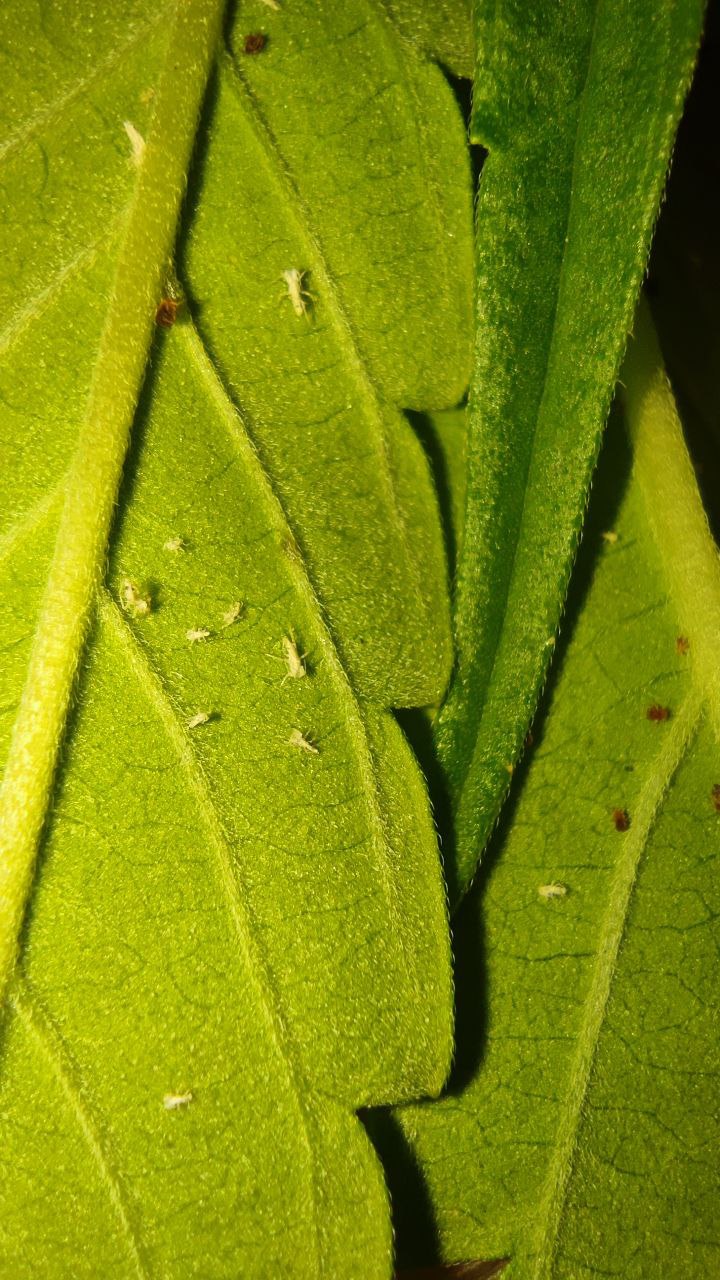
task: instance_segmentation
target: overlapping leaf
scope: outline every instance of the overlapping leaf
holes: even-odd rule
[[[469,193],[462,127],[441,73],[419,61],[368,3],[332,9],[320,27],[312,4],[275,11],[260,3],[240,9],[206,106],[181,258],[190,305],[153,354],[120,498],[107,583],[101,590],[46,830],[17,977],[2,1031],[0,1251],[7,1274],[386,1276],[392,1251],[382,1177],[353,1109],[440,1088],[450,1049],[450,994],[444,899],[435,840],[421,778],[386,706],[439,698],[449,669],[447,594],[440,528],[426,461],[398,406],[452,403],[462,393],[467,367]],[[65,477],[92,375],[125,204],[133,188],[173,12],[128,3],[90,24],[66,5],[29,36],[24,5],[5,6],[6,114],[13,127],[2,156],[8,222],[3,381],[2,739],[12,731],[63,501]],[[300,270],[313,297],[307,318],[283,294],[283,271]],[[307,674],[295,679],[284,658],[288,639]],[[265,34],[261,52],[245,54],[245,35]],[[25,82],[34,84],[29,113],[20,102]]]
[[[456,893],[468,885],[497,815],[531,718],[553,646],[598,445],[642,273],[674,131],[694,57],[702,13],[701,3],[588,3],[570,5],[478,5],[473,137],[489,149],[481,180],[477,222],[477,347],[471,392],[465,536],[458,567],[456,623],[458,670],[437,727],[437,748],[445,778],[457,846],[451,867]]]
[[[716,1034],[718,915],[718,701],[716,652],[720,633],[720,571],[652,338],[643,332],[625,373],[634,446],[633,471],[622,435],[612,432],[600,469],[566,644],[524,777],[491,860],[485,890],[470,897],[457,924],[460,1053],[450,1091],[441,1102],[397,1112],[400,1133],[420,1165],[435,1225],[422,1224],[421,1197],[406,1198],[407,1172],[391,1181],[407,1252],[424,1245],[433,1231],[445,1259],[511,1257],[507,1273],[521,1279],[599,1275],[713,1274],[720,1254],[715,1211],[717,1128],[715,1101],[720,1067]]]

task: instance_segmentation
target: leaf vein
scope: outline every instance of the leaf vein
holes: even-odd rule
[[[567,271],[567,245],[573,209],[573,197],[576,184],[577,157],[592,63],[599,15],[604,0],[597,0],[588,50],[588,57],[573,144],[572,170],[568,198],[566,226],[568,231],[558,276],[552,323],[546,349],[545,374],[532,428],[532,437],[527,457],[527,463],[511,558],[503,583],[504,601],[507,606],[516,575],[517,564],[523,542],[523,535],[530,483],[538,447],[538,429],[547,392],[547,382],[556,338],[564,281]],[[477,724],[481,725],[498,662],[509,614],[506,606],[499,618],[494,652],[487,680],[479,702]],[[459,806],[467,781],[472,777],[477,761],[478,752],[484,753],[486,748],[478,733],[476,737],[470,767],[466,771],[461,783],[457,804]],[[520,730],[524,736],[526,729],[524,722]]]
[[[533,1267],[536,1278],[551,1276],[553,1262],[558,1246],[563,1211],[568,1191],[584,1106],[597,1053],[602,1028],[611,995],[612,985],[628,921],[629,912],[642,858],[664,797],[699,728],[702,712],[702,696],[692,691],[681,708],[655,761],[654,769],[641,791],[630,831],[626,836],[613,878],[588,991],[565,1105],[538,1215],[538,1246]]]
[[[219,872],[220,883],[225,895],[249,979],[255,987],[271,1035],[286,1066],[290,1088],[294,1097],[307,1150],[313,1190],[313,1240],[318,1275],[322,1274],[318,1216],[318,1197],[315,1160],[310,1134],[302,1080],[298,1076],[291,1049],[292,1037],[284,1021],[269,972],[261,957],[255,938],[247,894],[240,892],[238,863],[232,857],[232,843],[221,819],[203,768],[191,746],[173,703],[150,659],[108,591],[103,588],[99,600],[99,614],[121,649],[133,673],[144,690],[183,769],[200,814],[211,837],[211,845]]]
[[[407,963],[404,930],[399,927],[394,889],[390,869],[382,851],[388,845],[377,781],[374,753],[370,743],[361,708],[324,615],[321,604],[315,593],[300,550],[293,538],[293,554],[287,558],[288,569],[295,586],[314,614],[318,629],[318,638],[324,660],[342,688],[346,705],[351,711],[355,729],[354,740],[364,785],[364,794],[368,797],[374,838],[371,844],[377,855],[376,865],[386,901],[402,945],[403,957]],[[256,450],[245,419],[228,392],[195,326],[186,322],[181,332],[193,361],[207,386],[224,425],[243,463],[254,476],[281,540],[293,537],[285,510]]]
[[[66,475],[26,511],[19,516],[0,538],[0,568],[11,558],[25,539],[35,533],[60,503],[67,484],[67,475]]]
[[[83,96],[94,84],[104,80],[151,33],[166,23],[175,10],[175,4],[166,6],[149,21],[138,26],[128,40],[108,57],[94,66],[93,70],[73,83],[73,87],[60,95],[45,107],[26,119],[0,146],[0,163],[39,133],[45,125],[60,117],[69,106]]]
[[[137,1229],[133,1224],[128,1202],[129,1198],[121,1177],[112,1162],[107,1138],[88,1104],[86,1093],[77,1082],[78,1069],[63,1038],[47,1017],[28,982],[19,983],[9,997],[9,1003],[48,1062],[66,1098],[98,1171],[100,1181],[107,1193],[140,1280],[150,1280],[151,1270],[144,1245]]]
[[[224,54],[221,61],[221,68],[225,73],[245,122],[262,149],[268,170],[278,189],[289,216],[308,245],[315,260],[315,273],[323,288],[323,301],[359,390],[361,399],[375,427],[379,472],[376,478],[384,490],[389,510],[395,516],[395,528],[408,553],[408,560],[413,572],[413,593],[422,607],[423,594],[419,568],[409,538],[407,527],[400,510],[394,485],[382,409],[382,398],[363,353],[359,337],[344,305],[320,238],[313,226],[313,219],[288,163],[235,59],[229,54]]]

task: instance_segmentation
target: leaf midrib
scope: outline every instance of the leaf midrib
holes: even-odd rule
[[[590,1084],[618,960],[627,928],[630,906],[641,862],[664,797],[699,728],[702,714],[702,696],[693,689],[681,706],[655,759],[652,771],[639,795],[630,830],[625,836],[621,854],[616,864],[589,986],[584,998],[584,1014],[554,1150],[537,1215],[536,1245],[528,1250],[532,1255],[532,1274],[536,1280],[549,1280],[558,1246],[564,1210],[573,1169],[584,1105]]]
[[[222,0],[197,0],[197,4],[177,9],[156,94],[153,120],[128,213],[86,410],[79,432],[51,566],[33,641],[27,673],[0,790],[0,998],[4,997],[17,954],[19,932],[31,886],[36,850],[51,795],[58,749],[75,674],[85,637],[93,594],[100,576],[112,512],[149,345],[161,275],[173,238],[197,117],[220,24]]]
[[[190,743],[160,677],[154,670],[147,654],[107,590],[103,589],[99,599],[99,616],[111,632],[152,707],[179,761],[204,824],[211,837],[210,844],[218,870],[220,883],[233,923],[248,980],[253,985],[271,1037],[286,1070],[289,1090],[295,1100],[303,1141],[306,1148],[312,1187],[312,1239],[317,1276],[322,1276],[322,1261],[320,1244],[318,1176],[305,1099],[305,1085],[295,1064],[291,1034],[281,1021],[279,999],[256,942],[247,904],[250,896],[238,884],[239,871],[233,866],[232,845],[212,797],[211,789],[202,766]]]
[[[588,86],[594,58],[599,15],[604,0],[596,0],[582,91],[579,104],[572,150],[572,163],[565,224],[568,231],[558,274],[552,322],[546,348],[543,385],[533,422],[532,436],[523,483],[522,499],[518,517],[512,555],[503,585],[503,606],[495,636],[494,647],[487,678],[478,703],[477,730],[470,760],[464,772],[458,789],[455,807],[459,810],[467,782],[473,774],[480,754],[484,754],[486,749],[481,737],[481,727],[495,679],[495,674],[504,650],[504,640],[508,624],[508,605],[515,580],[518,559],[523,542],[530,479],[536,462],[539,426],[547,396],[548,378],[555,346],[568,260],[569,229],[572,221],[575,192],[578,151],[583,130]],[[520,739],[526,734],[524,722],[518,731]],[[503,794],[509,789],[510,781],[509,776]],[[498,808],[502,801],[503,795],[498,798]],[[439,742],[441,746],[444,740],[441,736]]]
[[[708,712],[716,732],[720,717],[714,640],[720,632],[720,558],[709,528],[647,305],[642,301],[624,369],[628,429],[634,449],[634,468],[649,527],[658,551],[673,603],[701,643],[695,645],[690,689],[656,757],[653,772],[642,788],[611,886],[571,1078],[568,1104],[564,1112],[538,1218],[537,1251],[532,1263],[536,1280],[550,1280],[574,1161],[584,1103],[588,1091],[639,867],[665,794],[699,730],[704,712]],[[687,565],[690,553],[699,574],[698,580],[688,583]]]
[[[391,869],[383,855],[388,840],[383,819],[374,753],[370,743],[360,703],[339,654],[331,632],[326,624],[321,606],[314,592],[310,576],[300,549],[293,543],[293,552],[286,556],[286,565],[295,587],[315,619],[318,639],[326,662],[340,685],[349,714],[346,721],[354,721],[353,744],[369,811],[378,876],[390,917],[400,946],[407,978],[409,974],[405,936],[397,911],[397,898]],[[231,397],[194,323],[187,320],[179,330],[192,361],[212,397],[224,426],[241,461],[252,474],[255,485],[282,540],[293,537],[284,507],[256,450],[245,414]]]

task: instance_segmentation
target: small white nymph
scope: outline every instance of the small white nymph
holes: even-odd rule
[[[123,608],[134,618],[146,617],[151,611],[152,607],[152,601],[148,592],[141,589],[136,582],[129,578],[124,578],[120,585],[120,597]]]
[[[537,891],[540,897],[546,900],[564,898],[567,894],[567,887],[561,883],[553,882],[554,883],[544,884],[539,886]]]
[[[125,119],[123,126],[131,146],[131,155],[132,163],[137,166],[141,163],[145,148],[145,140],[131,121]]]
[[[311,292],[305,286],[307,271],[296,268],[291,268],[283,271],[282,276],[286,286],[288,296],[296,316],[309,318],[310,306],[315,300]]]
[[[226,628],[231,626],[240,619],[243,614],[245,606],[242,601],[236,599],[222,615],[222,627]]]
[[[163,1107],[168,1111],[179,1110],[189,1105],[193,1100],[193,1093],[189,1091],[182,1094],[166,1094],[163,1098]]]
[[[210,719],[210,714],[205,711],[198,711],[188,720],[187,725],[188,729],[192,730],[208,723]]]
[[[282,642],[283,651],[287,670],[287,673],[284,679],[299,679],[304,678],[307,674],[307,670],[304,659],[307,655],[300,653],[294,639],[289,636],[284,636]]]
[[[308,754],[319,755],[319,748],[315,745],[298,729],[293,729],[288,740],[288,744]]]

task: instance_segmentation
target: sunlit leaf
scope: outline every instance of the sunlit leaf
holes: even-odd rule
[[[243,6],[224,34],[198,134],[177,258],[143,233],[182,184],[192,135],[186,59],[177,58],[175,9],[128,3],[95,14],[65,3],[32,18],[20,0],[3,8],[4,177],[2,435],[2,737],[8,760],[2,802],[4,868],[2,921],[6,981],[39,824],[41,849],[4,1021],[0,1075],[0,1259],[9,1276],[388,1276],[393,1248],[383,1176],[354,1110],[440,1090],[451,1053],[451,994],[444,886],[424,783],[388,707],[439,699],[450,671],[449,606],[441,525],[426,458],[401,409],[450,406],[462,396],[468,375],[471,217],[467,151],[459,112],[441,73],[414,53],[368,2],[327,8],[320,23],[315,4]],[[155,310],[167,298],[140,400],[119,492],[120,470]],[[188,13],[219,16],[221,7],[195,1]],[[146,182],[173,163],[171,188]],[[41,729],[43,760],[27,727]],[[104,526],[116,508],[107,557]]]

